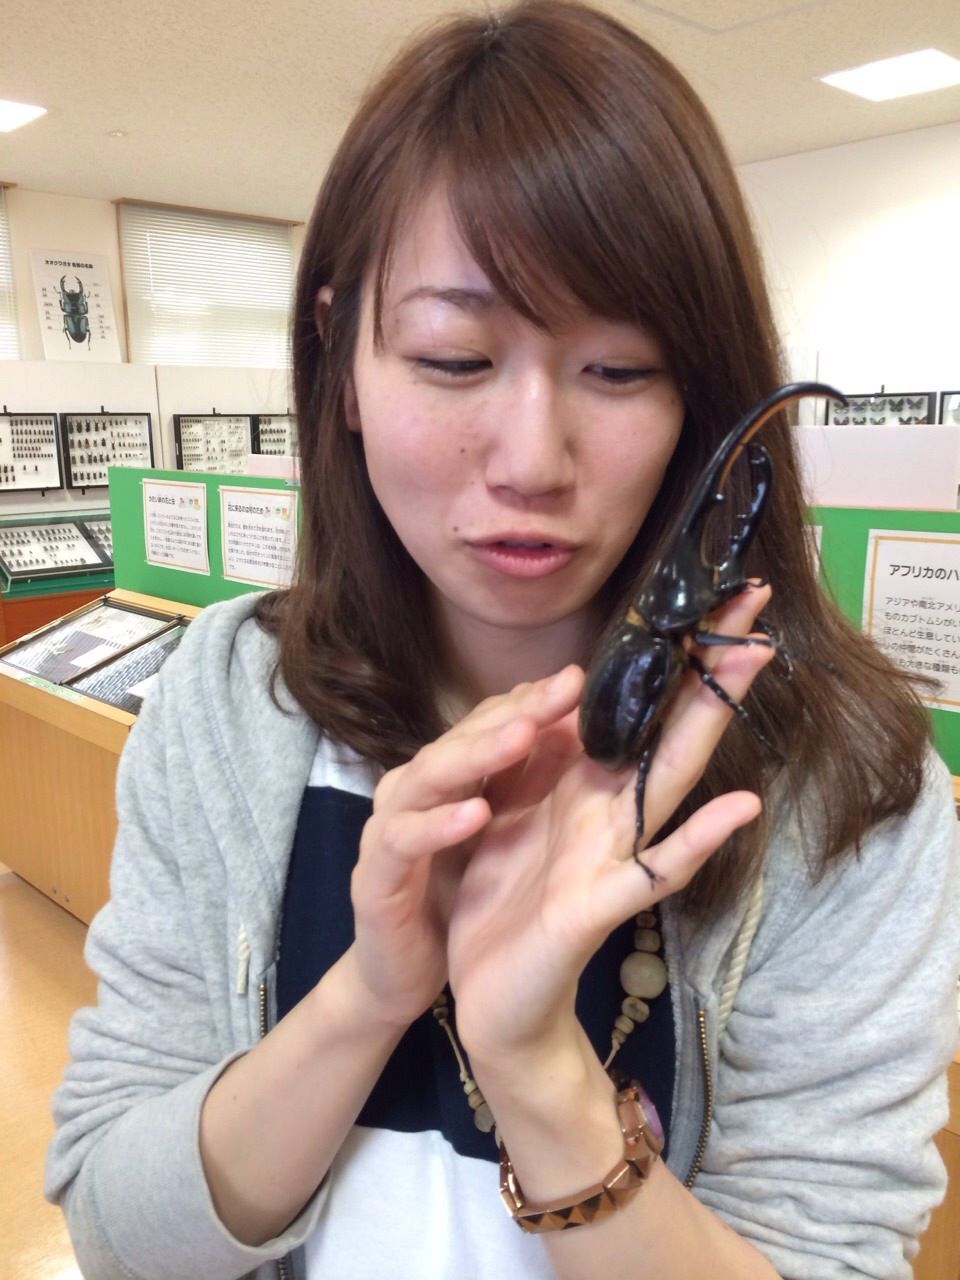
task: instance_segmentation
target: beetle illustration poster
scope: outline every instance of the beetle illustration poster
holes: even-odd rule
[[[48,360],[92,362],[120,362],[121,356],[105,254],[69,253],[33,250],[31,256],[38,315],[43,339],[44,357]]]

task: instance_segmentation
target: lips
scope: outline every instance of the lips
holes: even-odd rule
[[[477,547],[525,547],[541,549],[547,548],[559,551],[571,551],[576,549],[576,544],[570,541],[545,532],[535,531],[508,531],[485,538],[472,540],[470,545]]]
[[[577,546],[567,540],[532,532],[510,532],[491,538],[471,541],[467,544],[479,562],[499,574],[516,578],[535,578],[548,576],[564,568],[572,560]]]

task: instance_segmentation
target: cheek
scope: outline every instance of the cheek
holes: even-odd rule
[[[641,434],[613,456],[608,451],[599,464],[603,466],[605,480],[604,488],[609,496],[611,510],[616,510],[625,521],[634,523],[639,528],[657,493],[679,437],[680,429],[678,423],[675,428]]]
[[[449,419],[422,407],[414,408],[404,405],[402,397],[366,397],[359,404],[362,437],[368,472],[374,490],[389,515],[394,501],[407,496],[427,505],[459,483],[466,470],[468,451],[465,442]]]

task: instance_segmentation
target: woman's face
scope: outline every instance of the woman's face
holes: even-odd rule
[[[608,321],[572,308],[567,327],[551,334],[538,329],[500,300],[458,234],[442,186],[427,195],[397,241],[384,299],[382,348],[374,345],[372,284],[364,286],[348,419],[361,436],[372,487],[397,534],[430,583],[435,605],[453,643],[466,632],[549,628],[557,624],[590,623],[591,602],[636,535],[650,507],[681,430],[684,407],[657,340],[641,327]]]

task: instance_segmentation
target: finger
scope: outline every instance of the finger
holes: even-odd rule
[[[575,707],[566,715],[540,730],[529,754],[514,766],[489,777],[483,793],[495,808],[500,797],[508,796],[512,807],[521,808],[538,803],[555,787],[558,779],[574,761],[582,757],[583,751],[578,729],[579,708]],[[605,771],[601,771],[612,782],[616,781]]]
[[[595,904],[607,933],[635,914],[685,887],[708,858],[737,830],[755,819],[763,809],[758,796],[748,791],[737,791],[716,798],[703,806],[666,838],[641,852],[642,865],[638,865],[631,850],[622,862],[612,868],[597,884]]]
[[[472,713],[445,735],[418,751],[414,759],[383,780],[374,797],[374,810],[384,807],[424,810],[475,794],[484,779],[521,762],[528,755],[539,731],[567,715],[579,700],[584,675],[580,669],[572,665],[550,678],[520,687],[492,702],[478,718],[479,728],[473,721]]]
[[[769,584],[757,585],[750,582],[743,590],[708,615],[709,629],[725,634],[746,635],[752,631],[756,620],[770,601],[772,594]]]
[[[701,775],[734,713],[696,671],[692,670],[686,675],[679,694],[664,716],[659,744],[653,758],[647,783],[647,796],[663,800],[644,822],[648,829],[655,832]],[[734,702],[743,702],[757,673],[774,658],[774,650],[767,646],[731,646],[700,650],[701,659],[711,675]],[[738,635],[761,634],[749,631],[753,622],[770,597],[769,586],[745,591],[726,604],[716,616],[724,634]]]
[[[400,811],[380,819],[375,816],[366,824],[361,841],[360,858],[354,873],[357,882],[354,887],[375,898],[388,898],[403,890],[409,882],[412,869],[419,863],[443,850],[452,848],[471,838],[489,822],[491,815],[490,807],[484,799],[476,797],[468,800],[440,805],[428,811]]]
[[[486,698],[465,715],[449,732],[455,733],[464,728],[472,729],[506,723],[511,717],[520,714],[542,715],[545,707],[552,707],[578,696],[584,677],[582,669],[575,664],[570,664],[552,675],[538,680],[520,683],[507,692]],[[553,718],[552,711],[547,711],[549,718]]]

